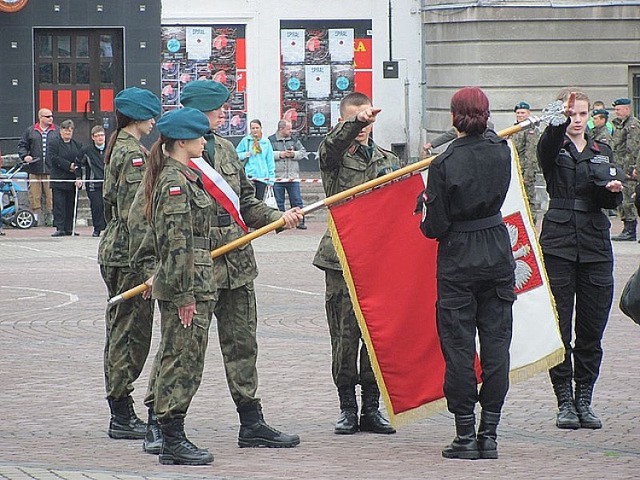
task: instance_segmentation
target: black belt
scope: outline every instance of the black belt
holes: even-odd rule
[[[450,230],[456,232],[470,232],[475,231],[482,230],[494,227],[502,224],[502,217],[500,212],[492,216],[479,219],[470,220],[466,221],[456,221],[451,224]]]
[[[193,237],[193,248],[196,249],[202,249],[206,250],[211,251],[213,247],[213,243],[211,239],[212,238],[204,237]]]
[[[211,221],[211,226],[216,227],[223,227],[230,226],[231,224],[231,218],[230,214],[219,214],[221,215],[214,216]]]
[[[552,198],[549,202],[549,209],[556,209],[571,210],[583,212],[596,211],[601,210],[589,201],[580,199],[570,199]]]

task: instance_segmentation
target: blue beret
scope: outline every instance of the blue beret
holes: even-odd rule
[[[514,112],[518,110],[519,109],[525,109],[530,110],[530,106],[527,102],[522,101],[518,103],[517,103],[514,108]]]
[[[135,87],[130,87],[119,92],[115,98],[115,106],[122,114],[134,120],[142,121],[148,120],[161,114],[161,103],[158,97],[148,90]]]
[[[631,104],[631,100],[628,98],[618,98],[612,104],[614,107],[620,105],[629,105]]]
[[[180,100],[183,106],[197,109],[203,112],[213,111],[223,106],[225,102],[229,99],[230,93],[226,86],[219,82],[212,80],[197,80],[188,83],[182,90]]]
[[[186,140],[198,138],[208,132],[210,128],[208,119],[206,115],[198,110],[191,108],[174,109],[166,113],[157,121],[157,128],[163,137],[178,140]]]
[[[596,109],[592,111],[592,116],[600,115],[606,117],[604,118],[608,118],[609,114],[609,112],[605,109]]]

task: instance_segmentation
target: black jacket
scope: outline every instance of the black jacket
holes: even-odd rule
[[[64,142],[60,136],[52,140],[48,147],[48,161],[51,174],[51,184],[52,188],[62,190],[71,190],[75,189],[74,183],[69,181],[61,182],[55,182],[55,180],[74,180],[82,177],[82,172],[80,164],[82,157],[82,144],[72,139],[68,142]],[[70,171],[71,164],[74,164],[74,170]]]
[[[46,134],[43,133],[38,123],[26,129],[18,143],[18,154],[21,161],[28,155],[32,156],[34,161],[25,165],[24,171],[31,174],[50,174],[50,169],[46,159],[48,152],[49,145],[55,138],[59,138],[59,130],[54,124],[47,130]],[[47,154],[45,155],[43,151],[43,135],[46,135],[47,141]]]
[[[84,147],[82,151],[81,160],[81,164],[84,170],[84,178],[87,180],[104,180],[104,161],[106,148],[98,149],[93,142],[91,144]],[[87,183],[87,190],[92,190],[102,188],[102,183],[94,182]]]
[[[610,223],[608,218],[600,208],[614,208],[622,201],[622,193],[609,192],[604,186],[599,186],[594,183],[594,167],[604,160],[613,164],[613,154],[609,146],[587,137],[587,146],[579,153],[574,145],[565,135],[570,120],[559,126],[548,126],[543,133],[537,147],[537,156],[546,181],[546,188],[550,198],[550,207],[543,220],[540,242],[544,253],[560,257],[568,260],[586,263],[612,260],[612,249],[610,239]],[[582,204],[577,208],[567,208],[577,199]],[[555,203],[560,203],[559,207],[554,207]]]
[[[475,279],[491,279],[513,275],[514,261],[508,231],[503,223],[477,231],[455,231],[456,222],[484,219],[499,214],[508,190],[511,176],[511,156],[506,140],[500,138],[490,129],[483,134],[457,138],[448,146],[447,150],[436,158],[429,167],[425,201],[426,211],[421,228],[426,237],[438,239],[437,276],[451,281]]]

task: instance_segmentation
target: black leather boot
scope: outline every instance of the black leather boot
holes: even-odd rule
[[[145,437],[146,427],[145,423],[137,416],[133,407],[133,401],[132,397],[128,396],[120,400],[108,399],[111,412],[110,422],[108,432],[109,437],[116,439],[142,439]]]
[[[442,451],[443,458],[458,459],[467,459],[474,460],[480,458],[480,453],[476,437],[475,424],[475,415],[473,413],[463,415],[455,414],[456,436],[451,444],[445,447]]]
[[[205,465],[214,462],[214,457],[208,450],[199,448],[187,439],[184,430],[184,418],[178,418],[172,420],[167,423],[161,423],[162,436],[163,438],[161,451],[159,457],[159,463],[166,465]]]
[[[340,415],[335,425],[334,434],[355,434],[358,429],[358,409],[355,391],[355,386],[347,386],[345,387],[339,387],[338,392],[340,403]]]
[[[597,429],[602,428],[602,422],[595,414],[591,406],[593,388],[593,384],[576,384],[575,396],[576,400],[576,407],[580,425],[582,428]]]
[[[363,432],[369,432],[381,434],[393,434],[397,432],[390,424],[388,420],[383,416],[379,410],[379,389],[375,386],[363,387],[362,396],[362,406],[359,429]]]
[[[616,241],[636,241],[636,234],[637,220],[631,221],[624,221],[624,228],[622,232],[617,236],[611,238],[611,240]]]
[[[143,442],[143,451],[147,453],[156,455],[161,453],[162,445],[162,431],[158,423],[157,418],[152,408],[149,408],[148,413],[148,421],[146,427],[146,433]]]
[[[300,443],[300,439],[298,435],[292,435],[281,432],[265,423],[260,403],[247,406],[238,408],[241,426],[239,431],[238,444],[241,447],[258,447],[287,448],[294,447]]]
[[[557,398],[558,406],[558,412],[556,422],[556,426],[561,429],[576,429],[580,428],[580,423],[574,402],[570,380],[565,382],[552,385]]]
[[[477,435],[477,441],[481,459],[498,459],[497,442],[497,427],[499,423],[501,414],[482,410],[480,422]]]

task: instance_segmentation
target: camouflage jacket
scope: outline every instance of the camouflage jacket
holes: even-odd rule
[[[595,127],[587,132],[589,136],[595,140],[599,141],[608,145],[612,145],[612,136],[609,131],[608,126],[607,128],[606,124],[600,127]]]
[[[640,160],[640,120],[632,116],[623,120],[619,118],[613,118],[614,129],[612,143],[615,163],[621,166],[627,174],[630,174],[634,167],[638,168]]]
[[[210,254],[209,246],[205,241],[209,234],[214,210],[212,199],[204,189],[198,177],[191,169],[171,158],[167,158],[165,166],[159,176],[152,196],[153,210],[151,225],[154,237],[145,236],[145,242],[150,240],[154,241],[158,264],[153,285],[153,298],[173,302],[178,308],[199,301],[212,300],[216,298],[213,263]],[[142,249],[150,249],[143,244]]]
[[[366,123],[353,119],[339,124],[327,135],[320,145],[318,150],[322,181],[326,196],[331,196],[384,174],[388,173],[399,166],[399,160],[393,153],[382,149],[370,140],[371,154],[367,153],[367,148],[357,143],[355,139]],[[321,269],[342,270],[328,230],[327,230],[321,240],[313,261],[314,265]]]
[[[129,239],[130,265],[133,271],[141,274],[142,278],[147,279],[154,275],[157,267],[157,254],[155,250],[154,233],[150,225],[145,216],[145,191],[144,184],[141,184],[136,193],[130,209],[127,224],[128,229],[130,233]]]
[[[536,150],[538,142],[541,136],[540,130],[537,127],[519,131],[510,137],[517,151],[525,186],[528,190],[535,186],[536,174],[541,172],[537,159],[537,155]],[[529,195],[532,192],[528,191]]]
[[[121,129],[117,136],[115,145],[112,151],[109,163],[105,165],[105,177],[103,187],[103,193],[105,216],[108,223],[99,245],[98,254],[98,263],[102,265],[123,267],[129,265],[129,231],[127,225],[130,209],[144,173],[146,160],[148,152],[136,138]]]
[[[254,228],[260,228],[281,218],[282,212],[272,209],[255,197],[255,190],[252,183],[247,178],[244,169],[231,142],[217,135],[210,133],[205,136],[208,146],[204,153],[204,158],[225,180],[238,196],[240,200],[240,212],[247,226]],[[253,281],[257,276],[258,272],[253,249],[250,242],[214,260],[214,275],[217,288],[222,289],[236,289]],[[212,223],[209,235],[213,243],[212,248],[217,248],[227,244],[245,235],[244,231],[232,218],[228,226],[217,226],[216,222]],[[214,200],[213,214],[218,218],[227,214],[226,210]],[[215,152],[211,161],[211,151]]]

